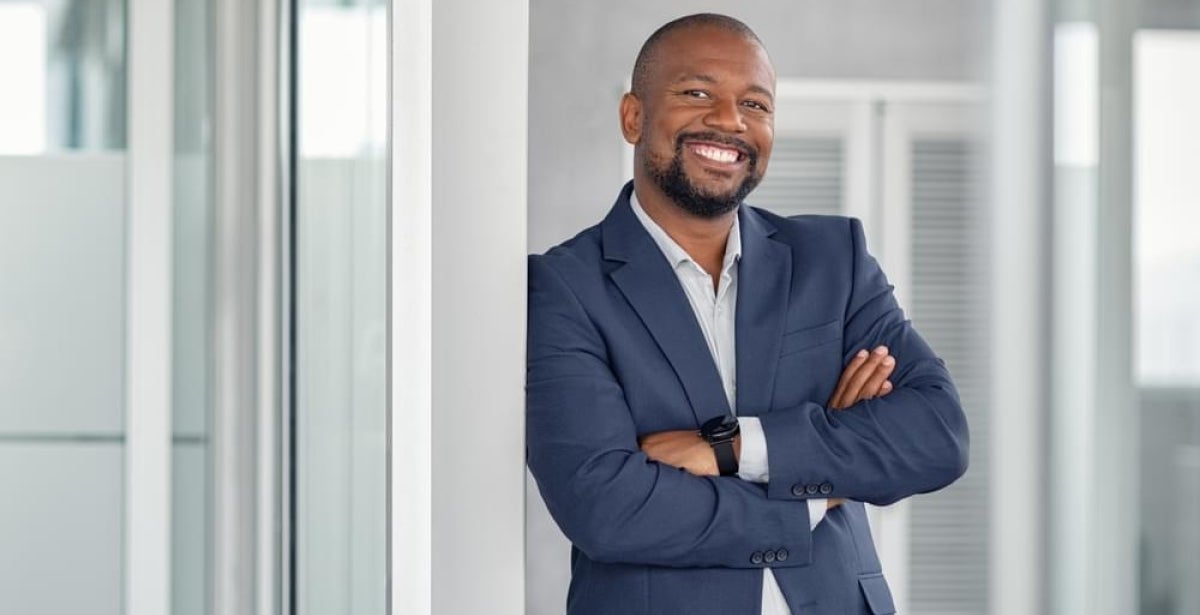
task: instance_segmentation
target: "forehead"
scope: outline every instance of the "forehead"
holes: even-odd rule
[[[747,86],[757,86],[773,92],[775,83],[774,71],[764,47],[752,38],[741,33],[708,26],[699,26],[670,33],[660,42],[649,80],[652,85],[662,87],[679,80],[701,75],[722,81],[743,82]]]

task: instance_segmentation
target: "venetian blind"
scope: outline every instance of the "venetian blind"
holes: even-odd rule
[[[751,204],[784,216],[803,214],[839,214],[842,209],[843,179],[843,143],[839,137],[804,137],[777,135],[772,152],[769,169],[762,183],[747,200]]]
[[[971,430],[970,472],[944,491],[912,498],[910,522],[910,611],[923,614],[949,614],[986,613],[988,609],[988,501],[989,455],[987,369],[986,248],[982,238],[983,219],[976,188],[978,181],[973,147],[962,138],[916,138],[910,143],[912,192],[911,245],[912,252],[910,317],[925,339],[945,361],[958,388]]]

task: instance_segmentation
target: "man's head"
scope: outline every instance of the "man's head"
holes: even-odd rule
[[[669,200],[693,216],[711,218],[730,212],[762,180],[772,148],[775,74],[762,42],[743,22],[722,15],[700,14],[680,18],[662,26],[647,39],[638,55],[632,75],[632,91],[623,97],[620,110],[624,138],[635,146],[635,181],[666,196]]]

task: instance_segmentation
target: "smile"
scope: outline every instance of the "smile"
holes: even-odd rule
[[[738,149],[720,146],[710,143],[694,143],[687,143],[688,150],[702,159],[724,165],[733,165],[745,159],[745,155]]]

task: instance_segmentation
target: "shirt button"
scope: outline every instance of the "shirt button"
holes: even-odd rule
[[[776,552],[768,550],[763,555],[763,561],[768,564],[773,563],[776,559]]]
[[[790,554],[786,548],[781,548],[775,553],[777,562],[783,562],[787,560]]]
[[[750,559],[751,563],[755,565],[759,565],[763,563],[764,559],[764,553],[755,551],[752,555]]]

